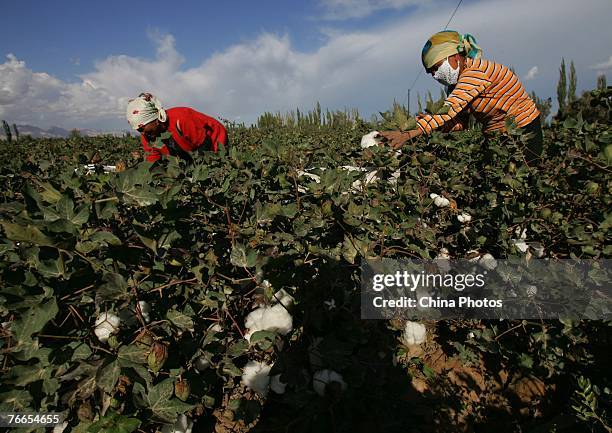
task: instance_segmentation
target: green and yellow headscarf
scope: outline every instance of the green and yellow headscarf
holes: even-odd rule
[[[435,34],[429,38],[422,51],[422,61],[425,68],[429,69],[439,61],[458,53],[465,53],[466,56],[475,59],[480,58],[483,50],[476,44],[476,40],[472,35],[468,34],[463,35],[455,31],[449,30],[445,30]]]

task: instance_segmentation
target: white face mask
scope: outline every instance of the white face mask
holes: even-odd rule
[[[443,63],[437,70],[434,74],[433,78],[439,82],[444,85],[449,86],[457,84],[459,73],[459,66],[455,69],[452,68],[447,59],[445,59]]]

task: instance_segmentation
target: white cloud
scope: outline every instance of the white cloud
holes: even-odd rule
[[[324,108],[358,107],[364,115],[388,109],[394,98],[403,101],[409,86],[422,68],[420,54],[423,43],[448,20],[449,10],[421,10],[398,21],[364,31],[330,33],[322,46],[313,52],[303,52],[294,47],[288,35],[263,34],[251,41],[236,44],[216,53],[195,66],[186,67],[171,35],[150,35],[157,49],[155,58],[139,58],[123,55],[111,56],[97,63],[94,70],[81,76],[79,82],[70,83],[30,69],[12,54],[0,67],[0,117],[16,123],[29,123],[40,126],[128,128],[124,113],[127,100],[146,90],[158,95],[166,106],[191,106],[205,113],[232,120],[241,119],[249,124],[265,111],[285,111],[296,107],[311,108],[319,100]],[[535,90],[540,97],[554,96],[561,57],[574,61],[577,68],[579,90],[595,87],[596,73],[587,67],[598,60],[597,54],[609,48],[606,42],[612,39],[612,29],[606,21],[612,10],[609,0],[591,0],[588,9],[572,0],[543,0],[535,4],[527,0],[490,0],[462,5],[450,27],[474,34],[484,51],[484,57],[501,62],[518,70],[526,70],[536,64],[540,79],[526,82],[529,91]],[[440,87],[428,75],[422,74],[413,91],[412,106],[416,106],[416,93],[431,90],[436,96]],[[572,37],[567,39],[564,28],[580,28]],[[531,10],[527,18],[518,12],[527,7]]]
[[[598,63],[589,67],[592,69],[600,71],[605,71],[612,70],[612,56],[610,56],[608,60],[604,62]]]
[[[422,6],[432,0],[320,0],[320,5],[325,11],[323,18],[331,20],[340,20],[366,17],[377,11],[387,9],[401,10],[413,6]]]
[[[526,75],[523,78],[524,82],[525,81],[533,80],[537,75],[539,71],[537,66],[532,66],[534,67],[530,68]]]

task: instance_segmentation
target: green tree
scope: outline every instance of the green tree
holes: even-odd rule
[[[13,129],[15,136],[16,140],[19,140],[19,136],[20,136],[17,126],[14,122],[13,125]]]
[[[530,95],[532,99],[536,105],[540,113],[540,117],[543,124],[544,124],[551,111],[552,103],[552,98],[543,99],[539,98],[533,90]]]
[[[567,86],[566,70],[565,65],[564,59],[562,59],[560,70],[560,75],[557,87],[557,96],[559,108],[558,111],[558,115],[560,114],[562,115],[566,108]]]
[[[576,100],[576,96],[577,80],[576,72],[573,60],[572,59],[570,66],[569,80],[568,103],[570,104]]]
[[[600,90],[605,90],[607,86],[606,78],[605,74],[600,74],[597,78],[597,89]]]
[[[13,141],[12,140],[12,135],[9,124],[4,120],[2,121],[6,139],[9,142]]]

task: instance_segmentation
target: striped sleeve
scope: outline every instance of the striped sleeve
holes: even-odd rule
[[[475,69],[465,70],[460,77],[457,84],[444,103],[449,106],[449,110],[447,114],[439,115],[424,115],[417,120],[417,126],[421,129],[424,134],[429,134],[435,129],[440,129],[444,131],[453,130],[457,130],[459,122],[455,120],[460,113],[480,94],[491,84],[488,72]]]

